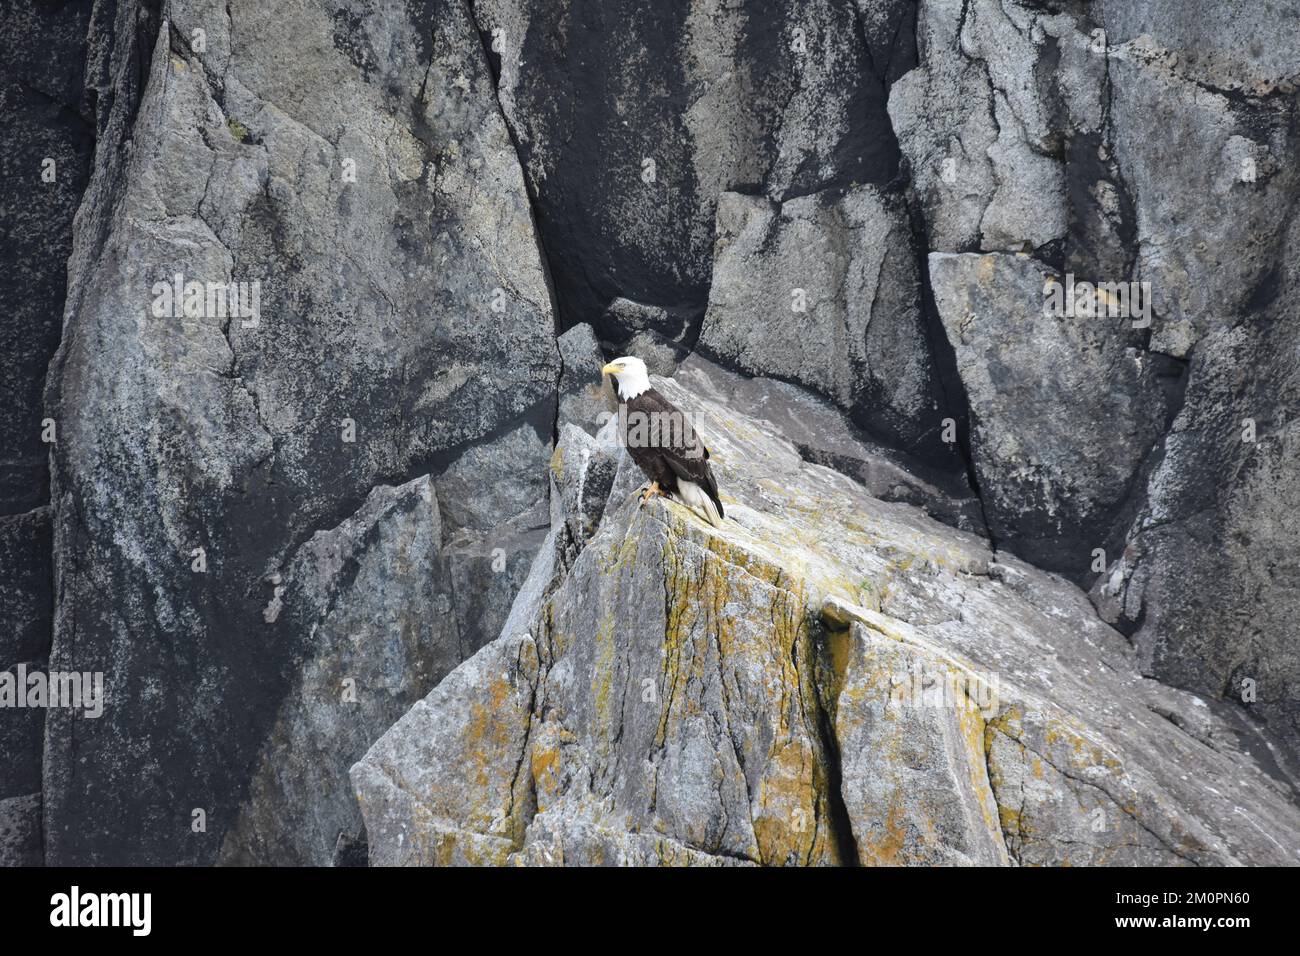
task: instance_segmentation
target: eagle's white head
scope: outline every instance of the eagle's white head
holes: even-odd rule
[[[636,397],[648,390],[650,386],[646,365],[640,358],[625,356],[614,360],[603,367],[602,374],[607,374],[613,377],[615,389],[621,399],[625,401]]]

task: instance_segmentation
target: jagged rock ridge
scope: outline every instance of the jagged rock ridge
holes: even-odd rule
[[[715,530],[675,503],[637,506],[633,467],[609,426],[594,439],[570,427],[556,453],[554,546],[541,552],[502,636],[461,666],[379,740],[352,772],[367,824],[372,862],[382,864],[1157,864],[1296,863],[1300,857],[1300,812],[1289,784],[1242,751],[1255,730],[1202,698],[1143,679],[1128,641],[1094,617],[1084,592],[900,504],[882,503],[833,470],[807,463],[774,427],[663,379],[656,387],[693,414],[710,448],[731,521]],[[688,380],[725,382],[726,373],[697,363]]]

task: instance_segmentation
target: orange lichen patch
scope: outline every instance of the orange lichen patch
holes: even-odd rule
[[[412,849],[415,857],[412,862],[427,866],[502,866],[507,864],[514,847],[510,841],[469,831],[445,828],[435,824],[421,827],[419,832],[423,833],[424,837],[420,844]]]
[[[721,744],[733,750],[742,772],[760,770],[750,783],[750,820],[757,845],[746,851],[765,863],[822,863],[830,845],[818,821],[826,819],[824,771],[816,745],[815,721],[816,691],[810,672],[813,666],[809,612],[801,583],[787,578],[779,567],[721,537],[706,534],[707,546],[700,544],[698,530],[670,518],[664,539],[663,562],[667,601],[662,661],[664,691],[655,745],[675,736],[675,728],[701,712],[703,695],[692,691],[715,684],[722,695],[724,720],[738,706],[753,717],[739,737],[727,726]]]
[[[793,739],[776,747],[757,787],[751,812],[759,858],[765,865],[795,865],[819,862],[825,848],[817,824],[827,810],[822,804],[817,789],[815,757],[807,740]]]
[[[572,735],[554,723],[545,722],[532,734],[529,754],[530,768],[538,813],[543,812],[560,798],[562,787],[562,745],[572,740]]]
[[[907,813],[899,803],[895,803],[890,806],[880,827],[872,828],[859,843],[858,851],[862,864],[872,866],[894,866],[900,863],[899,856],[908,842]]]
[[[465,728],[466,752],[471,762],[471,778],[477,786],[486,789],[497,783],[494,772],[498,769],[497,755],[515,739],[517,729],[514,719],[514,708],[507,708],[506,704],[514,694],[514,689],[505,678],[493,679],[484,689],[485,696],[472,702],[470,709],[470,718]]]

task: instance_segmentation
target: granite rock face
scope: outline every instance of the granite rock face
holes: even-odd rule
[[[810,0],[774,5],[753,0],[648,6],[635,0],[479,0],[474,5],[476,20],[494,56],[501,102],[537,202],[539,228],[552,270],[562,324],[593,323],[602,339],[623,345],[636,330],[606,308],[616,297],[668,310],[697,330],[710,288],[715,207],[724,190],[760,193],[777,202],[836,185],[889,182],[897,173],[897,147],[885,108],[885,81],[909,55],[908,3]]]
[[[359,811],[345,782],[347,769],[376,738],[468,654],[457,616],[451,558],[444,550],[437,498],[427,475],[399,488],[377,487],[356,514],[335,529],[317,532],[298,552],[278,582],[262,617],[269,624],[288,614],[295,629],[307,635],[309,648],[297,668],[296,686],[285,697],[238,818],[222,846],[223,863],[329,865],[341,849],[365,843]]]
[[[1137,472],[1172,417],[1172,398],[1180,371],[1163,356],[1142,349],[1142,334],[1128,316],[1075,317],[1048,314],[1045,287],[1063,288],[1063,280],[1040,262],[1026,256],[935,253],[930,258],[930,274],[938,311],[954,352],[971,411],[973,465],[991,531],[997,542],[1047,569],[1086,573],[1127,497]]]
[[[1080,4],[927,0],[917,8],[918,67],[892,84],[889,107],[930,244],[929,283],[970,412],[969,457],[996,543],[1090,586],[1102,613],[1136,639],[1148,675],[1235,702],[1269,721],[1295,754],[1300,655],[1287,620],[1297,609],[1291,562],[1280,551],[1292,510],[1286,425],[1293,417],[1295,215],[1297,125],[1296,4],[1255,5],[1238,17],[1211,0],[1181,5],[1156,1]],[[1136,284],[1147,301],[1142,323],[1128,324],[1123,316],[1047,318],[1037,273],[1059,282]],[[1248,420],[1260,424],[1258,441],[1242,441]]]
[[[403,717],[351,771],[370,835],[371,863],[394,864],[1159,864],[1297,863],[1300,817],[1289,784],[1248,754],[1245,742],[1266,743],[1241,717],[1193,694],[1145,680],[1126,638],[1097,620],[1083,591],[990,548],[984,540],[934,522],[910,505],[883,503],[837,472],[807,462],[776,428],[664,380],[656,386],[692,415],[710,448],[731,521],[715,530],[675,503],[640,505],[615,484],[598,530],[568,562],[544,552],[533,571],[550,584],[527,589],[508,628]]]
[[[310,776],[279,782],[258,769],[280,748],[313,750],[327,725],[303,696],[350,664],[342,653],[320,662],[318,641],[343,641],[292,564],[319,531],[362,521],[373,488],[433,473],[445,536],[468,534],[460,553],[471,567],[489,567],[498,546],[520,581],[541,538],[526,526],[486,543],[493,530],[543,505],[559,359],[547,286],[522,177],[467,7],[451,0],[369,17],[369,3],[334,9],[173,1],[163,22],[129,3],[118,6],[114,48],[102,61],[118,94],[103,109],[96,168],[75,232],[63,342],[51,373],[47,400],[61,432],[53,459],[57,601],[51,667],[109,673],[111,704],[96,722],[51,711],[46,728],[46,861],[53,863],[212,862],[227,836],[255,857],[276,839],[261,832],[260,817],[298,797]],[[428,579],[393,567],[388,613],[440,618],[455,569]],[[429,664],[403,675],[391,692],[397,708],[473,646],[412,633]],[[319,825],[347,829],[342,779],[330,771],[370,741],[356,738],[327,753],[310,771],[325,789]],[[239,284],[244,310],[231,315],[205,301],[159,301],[176,275],[209,287]],[[338,834],[323,831],[291,836],[287,858],[319,861]],[[463,614],[499,629],[513,591],[491,600],[498,618],[467,607]],[[352,732],[377,733],[384,719],[381,707]],[[366,608],[335,608],[334,615],[365,617]]]
[[[1292,257],[1279,281],[1279,293],[1257,319],[1208,333],[1199,344],[1191,364],[1186,400],[1145,480],[1143,502],[1114,561],[1097,580],[1092,593],[1102,616],[1131,632],[1149,672],[1169,682],[1242,704],[1292,744],[1292,760],[1300,737],[1300,654],[1291,615],[1300,602],[1300,569],[1293,544],[1300,531],[1300,465],[1297,424],[1300,419],[1300,314],[1295,301],[1300,285],[1300,261]],[[1294,250],[1300,242],[1300,230],[1293,225],[1286,245]]]
[[[868,185],[838,193],[817,192],[780,204],[727,192],[719,199],[714,271],[709,303],[698,344],[700,351],[748,373],[798,383],[824,396],[893,445],[942,457],[942,396],[923,324],[918,264],[911,250],[911,235],[905,203]]]
[[[1300,0],[700,0],[684,5],[615,0],[67,0],[13,0],[0,15],[0,99],[12,137],[0,160],[0,346],[0,670],[103,672],[108,695],[100,718],[69,708],[0,707],[0,864],[412,863],[953,864],[1299,863],[1300,571],[1293,553],[1300,512],[1300,225]],[[669,502],[635,503],[643,476],[619,445],[602,364],[624,353],[641,356],[711,444],[730,520],[716,531]],[[1053,288],[1127,289],[1138,313],[1049,310]]]
[[[59,343],[73,217],[86,182],[94,143],[94,126],[83,101],[83,73],[92,2],[85,0],[48,5],[28,0],[16,0],[0,9],[0,114],[4,116],[5,144],[0,154],[0,306],[0,368],[0,669],[13,673],[20,663],[32,671],[44,671],[51,641],[52,587],[48,442],[57,436],[44,415],[42,396],[46,368]],[[42,861],[40,773],[44,718],[40,711],[6,711],[0,714],[0,865],[32,865]]]

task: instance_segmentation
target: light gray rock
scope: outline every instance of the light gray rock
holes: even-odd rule
[[[613,409],[615,401],[612,391],[605,383],[601,370],[606,362],[591,326],[579,323],[558,337],[557,342],[562,358],[563,368],[559,388],[557,430],[568,424],[574,424],[593,435],[599,429]]]
[[[603,515],[621,460],[628,457],[622,450],[605,447],[579,429],[569,425],[564,428],[551,464],[552,476],[551,508],[553,525],[563,524],[569,541],[579,550],[595,531]]]
[[[1269,739],[1192,695],[1142,678],[1138,657],[1123,636],[1097,620],[1081,590],[1012,558],[996,557],[982,540],[932,521],[911,506],[879,502],[843,475],[803,461],[794,447],[760,421],[662,379],[655,386],[693,415],[711,453],[730,520],[719,530],[672,503],[619,503],[541,603],[530,590],[528,628],[503,635],[465,663],[382,737],[352,770],[376,863],[785,863],[1295,864],[1300,857],[1300,812],[1291,799],[1291,783],[1242,740],[1266,748]]]
[[[912,250],[906,209],[901,200],[868,185],[842,192],[822,192],[779,204],[728,192],[719,200],[713,285],[697,348],[706,356],[753,374],[796,382],[825,397],[891,443],[932,456],[943,455],[940,392],[922,317],[918,265]]]
[[[560,364],[546,279],[523,179],[476,30],[463,0],[441,0],[418,12],[348,2],[333,14],[309,5],[229,5],[213,0],[175,0],[162,27],[133,3],[122,3],[96,54],[96,81],[106,88],[95,172],[76,226],[62,346],[53,366],[46,401],[61,430],[53,465],[58,594],[52,667],[105,671],[111,703],[98,722],[49,715],[45,772],[46,855],[50,863],[207,863],[214,860],[252,785],[251,775],[312,650],[311,635],[286,614],[268,626],[263,615],[275,589],[268,581],[321,529],[336,528],[361,508],[374,487],[434,474],[449,526],[476,529],[533,508],[543,497]],[[177,274],[203,283],[261,282],[257,323],[240,316],[154,314],[155,286]],[[205,811],[207,830],[193,829],[194,810]],[[531,556],[516,555],[520,578]]]
[[[538,665],[537,648],[527,633],[494,641],[451,674],[390,729],[351,772],[367,827],[370,865],[501,864],[521,834],[520,824],[528,796],[529,774],[519,772],[527,743]],[[442,712],[451,719],[434,727],[425,715],[432,711]],[[455,826],[443,826],[444,817]]]
[[[1300,74],[1293,52],[1300,46],[1300,5],[1293,0],[1281,0],[1265,5],[1256,4],[1237,6],[1212,0],[1106,0],[1097,6],[1111,45],[1121,46],[1142,37],[1176,54],[1169,65],[1187,78],[1208,87],[1255,96],[1295,93]]]
[[[448,541],[445,551],[449,563],[462,656],[466,656],[497,636],[512,607],[516,595],[549,531],[547,502],[541,501],[532,508],[488,531],[471,533],[462,532]]]
[[[285,571],[272,579],[273,593],[263,613],[266,629],[283,617],[307,636],[307,646],[262,752],[237,820],[225,837],[220,860],[235,865],[330,865],[337,844],[365,843],[360,813],[347,782],[347,770],[383,732],[466,657],[455,611],[453,576],[443,546],[437,500],[430,480],[425,476],[400,487],[380,487],[371,492],[361,509],[336,529],[314,533]]]
[[[963,530],[984,533],[982,509],[962,473],[930,467],[917,459],[869,439],[839,409],[796,385],[765,378],[747,378],[719,367],[698,355],[693,355],[677,370],[676,381],[694,394],[740,410],[763,423],[797,448],[804,460],[827,466],[856,480],[871,496],[884,501],[898,501],[916,505],[937,519]]]
[[[1070,210],[1066,195],[1066,142],[1069,137],[1099,132],[1105,83],[1105,56],[1092,54],[1089,39],[1074,16],[1001,0],[925,0],[918,7],[917,37],[920,66],[892,85],[889,109],[926,221],[933,249],[945,251],[1038,249],[1066,238]]]
[[[1050,280],[1063,288],[1064,279],[1028,256],[935,253],[930,256],[930,273],[938,311],[955,355],[972,416],[971,454],[985,514],[995,541],[1041,566],[1078,574],[1094,563],[1093,548],[1104,547],[1144,459],[1163,432],[1172,413],[1171,398],[1162,380],[1177,372],[1164,358],[1141,349],[1141,334],[1130,317],[1048,315],[1046,288]]]
[[[1180,75],[1177,65],[1184,56],[1155,45],[1146,34],[1115,50],[1111,69],[1115,87],[1112,104],[1115,152],[1134,199],[1138,245],[1137,272],[1152,285],[1157,319],[1152,330],[1152,347],[1185,359],[1208,328],[1234,326],[1244,313],[1256,310],[1274,285],[1286,249],[1280,244],[1300,183],[1292,158],[1300,142],[1296,129],[1297,106],[1293,95],[1265,102],[1245,100],[1230,90],[1220,92]]]

